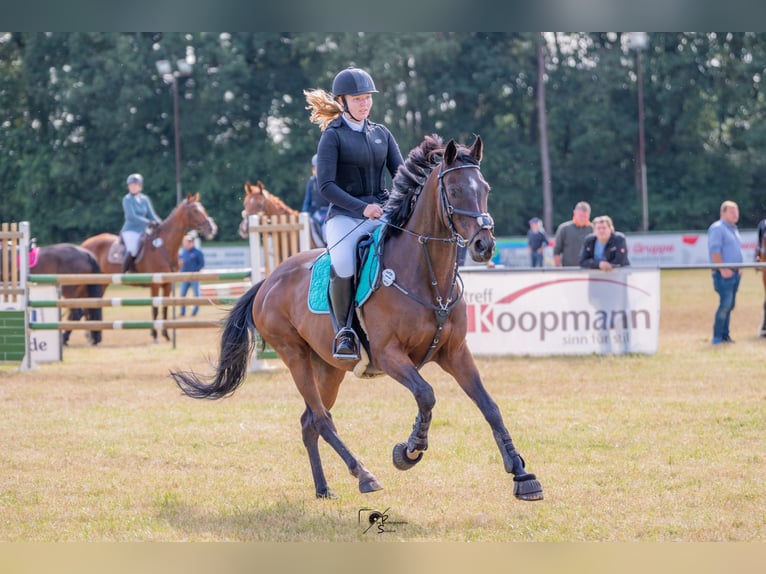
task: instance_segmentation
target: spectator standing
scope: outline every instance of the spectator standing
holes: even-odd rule
[[[722,203],[720,209],[720,218],[709,227],[707,234],[709,258],[710,262],[715,264],[736,263],[743,263],[743,258],[741,249],[742,241],[737,226],[739,215],[738,205],[734,202],[726,200]],[[719,304],[714,317],[712,344],[732,343],[729,326],[731,313],[734,308],[741,277],[741,268],[718,268],[712,270],[713,286],[719,297]]]
[[[196,272],[202,270],[204,266],[204,255],[202,251],[195,246],[195,239],[193,235],[186,235],[184,238],[182,248],[179,254],[179,258],[182,262],[180,272]],[[180,289],[180,297],[185,297],[190,288],[194,297],[200,297],[200,286],[199,281],[182,281]],[[190,316],[196,316],[199,310],[199,306],[194,306]],[[180,306],[180,316],[185,316],[186,312],[186,306]]]
[[[580,254],[585,237],[593,231],[590,221],[591,206],[586,202],[582,200],[575,205],[572,220],[561,223],[556,230],[554,250],[554,262],[557,267],[566,267],[579,266],[580,260]]]
[[[531,267],[543,267],[543,252],[548,243],[547,235],[545,234],[541,220],[536,217],[529,219],[529,229],[527,233],[527,240],[530,253],[530,261]]]
[[[309,214],[311,232],[315,247],[326,247],[325,224],[329,206],[329,202],[320,192],[318,187],[317,172],[317,165],[318,155],[314,154],[311,161],[312,169],[312,174],[306,184],[304,200],[301,211]]]

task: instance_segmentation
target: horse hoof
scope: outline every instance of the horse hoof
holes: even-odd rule
[[[396,468],[400,470],[408,470],[421,461],[424,453],[420,452],[416,459],[410,459],[407,455],[407,443],[397,443],[393,449],[393,463]]]
[[[543,491],[540,483],[534,474],[528,473],[514,478],[514,495],[517,499],[527,501],[535,501],[543,499]]]
[[[360,493],[368,493],[378,491],[383,489],[383,486],[379,483],[377,479],[373,477],[373,478],[359,483],[359,489]]]
[[[337,499],[338,497],[337,495],[328,488],[328,489],[325,490],[320,492],[321,491],[316,491],[316,498],[319,499]]]

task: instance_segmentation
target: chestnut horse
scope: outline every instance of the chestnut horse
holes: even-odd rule
[[[248,238],[248,223],[250,215],[272,216],[279,215],[298,215],[299,211],[292,209],[281,199],[266,189],[261,180],[254,185],[247,181],[244,186],[245,194],[243,200],[242,220],[239,225],[238,230],[239,235],[244,239]],[[313,219],[310,223],[311,227],[311,244],[312,248],[324,247],[324,243],[321,239],[321,230],[315,227]]]
[[[435,402],[434,390],[419,372],[422,365],[432,360],[453,377],[480,410],[490,426],[506,471],[514,475],[514,495],[521,500],[542,500],[542,487],[534,474],[528,473],[505,425],[500,410],[484,386],[466,341],[467,313],[457,262],[458,248],[466,245],[474,261],[485,262],[491,258],[495,244],[492,219],[487,212],[489,187],[480,170],[483,144],[479,136],[469,149],[450,140],[446,145],[434,134],[412,150],[394,178],[394,188],[385,207],[387,220],[379,256],[383,282],[357,311],[368,333],[366,374],[387,374],[408,389],[415,398],[418,410],[410,437],[393,448],[393,465],[403,471],[419,463],[428,447],[428,434]],[[322,468],[318,439],[323,438],[344,461],[362,493],[379,490],[383,486],[341,440],[330,413],[347,370],[358,372],[354,361],[337,360],[332,353],[333,330],[329,315],[311,313],[307,304],[313,264],[322,251],[312,249],[287,258],[274,272],[243,295],[231,310],[223,330],[216,374],[204,378],[192,372],[170,372],[181,390],[191,397],[217,399],[231,394],[246,380],[248,361],[256,344],[253,329],[276,351],[287,366],[306,406],[301,418],[303,442],[307,450],[317,498],[333,497]]]
[[[94,255],[89,251],[79,246],[69,243],[59,243],[41,247],[35,252],[34,265],[30,257],[30,274],[92,274],[102,272],[99,264]],[[61,294],[62,298],[102,298],[104,291],[104,286],[100,284],[90,284],[86,285],[61,285]],[[102,321],[102,308],[88,308],[84,310],[77,308],[69,308],[68,319],[72,321],[78,321],[85,316],[87,320]],[[101,342],[102,334],[100,330],[88,331],[88,337],[91,344],[96,345]],[[63,344],[67,345],[72,331],[65,331],[62,335]]]
[[[190,194],[175,207],[165,220],[144,236],[142,246],[135,262],[136,271],[140,273],[162,273],[179,271],[178,255],[184,234],[190,230],[195,230],[208,239],[214,237],[217,232],[217,226],[200,201],[198,193],[194,195]],[[119,240],[119,236],[107,233],[103,233],[88,238],[80,245],[95,254],[103,273],[118,274],[122,273],[122,261],[112,261],[109,256],[112,245]],[[161,289],[163,297],[169,297],[171,290],[171,283],[149,283],[152,298],[157,297]],[[159,313],[159,307],[152,305],[152,319],[156,320]],[[162,306],[163,320],[167,320],[168,306]],[[162,328],[162,335],[166,340],[170,340],[167,329]],[[156,329],[152,328],[151,335],[156,343],[158,338]]]
[[[758,225],[758,237],[757,260],[761,262],[766,262],[766,219],[762,219]],[[765,297],[764,302],[764,313],[763,322],[759,333],[761,337],[766,337],[766,269],[760,269],[764,288],[764,293]]]
[[[255,186],[248,181],[244,184],[245,195],[243,199],[243,209],[241,213],[242,217],[238,230],[240,237],[244,238],[248,238],[248,217],[251,215],[261,215],[265,216],[282,215],[298,215],[299,211],[292,209],[278,197],[267,190],[262,181],[258,180]]]

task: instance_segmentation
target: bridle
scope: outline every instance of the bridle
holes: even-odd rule
[[[424,357],[417,367],[418,371],[429,360],[437,348],[442,331],[450,313],[461,300],[464,290],[462,279],[458,271],[458,250],[456,248],[449,289],[446,296],[441,295],[428,247],[428,242],[435,241],[446,243],[456,243],[459,248],[466,248],[482,230],[494,230],[494,221],[489,214],[457,208],[450,203],[442,180],[447,173],[463,169],[480,169],[479,164],[467,164],[455,166],[445,169],[442,162],[438,176],[438,193],[443,222],[445,220],[450,233],[450,238],[440,238],[417,233],[402,227],[387,224],[417,237],[419,243],[422,247],[434,296],[435,303],[424,300],[399,284],[396,280],[394,271],[386,268],[383,273],[383,285],[396,287],[401,292],[422,305],[431,308],[435,314],[437,329],[431,344]],[[479,227],[467,241],[455,228],[453,218],[457,215],[475,218]],[[421,189],[414,200],[419,196]]]
[[[446,213],[446,220],[451,233],[460,247],[464,247],[470,244],[475,238],[477,234],[483,230],[488,230],[492,231],[494,228],[494,219],[487,213],[482,213],[460,209],[455,207],[450,203],[444,186],[443,179],[446,174],[458,170],[471,168],[480,169],[480,166],[475,164],[465,164],[444,169],[441,163],[438,178],[439,194],[443,211]],[[453,217],[454,214],[475,218],[479,227],[470,238],[466,241],[457,231],[454,226]]]

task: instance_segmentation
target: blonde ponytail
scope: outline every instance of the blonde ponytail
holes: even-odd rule
[[[329,124],[343,113],[343,109],[339,103],[334,100],[331,94],[321,89],[312,89],[310,90],[304,90],[304,94],[308,103],[307,110],[311,110],[310,121],[318,125],[323,132]]]

